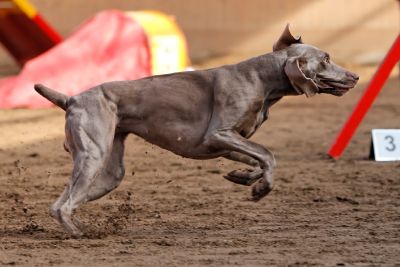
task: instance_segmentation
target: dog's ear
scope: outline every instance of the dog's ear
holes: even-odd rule
[[[274,52],[279,50],[284,49],[292,44],[297,43],[302,43],[302,40],[300,36],[298,37],[294,37],[290,32],[289,28],[289,24],[287,24],[283,32],[277,42],[275,42],[273,46],[273,50]]]
[[[318,91],[318,87],[315,83],[311,78],[307,78],[300,68],[299,63],[299,59],[297,58],[292,58],[288,59],[284,68],[284,70],[290,82],[297,92],[301,94],[305,93],[307,97],[311,97],[315,95]]]

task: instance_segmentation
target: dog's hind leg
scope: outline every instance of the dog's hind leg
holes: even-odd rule
[[[90,196],[90,189],[97,177],[101,176],[109,158],[112,150],[114,136],[116,123],[116,115],[110,109],[104,108],[104,104],[100,109],[95,106],[91,106],[92,111],[78,108],[67,114],[66,127],[66,135],[68,143],[74,162],[74,166],[70,183],[51,209],[51,211],[66,229],[75,236],[80,236],[82,233],[73,221],[71,216],[74,209],[92,199]]]
[[[123,161],[124,149],[124,142],[126,138],[127,134],[123,133],[124,134],[116,134],[114,138],[112,149],[105,166],[102,170],[100,174],[96,177],[89,189],[87,197],[88,201],[92,201],[102,197],[116,188],[121,182],[125,172]]]
[[[52,217],[60,223],[62,224],[62,222],[60,214],[60,210],[61,206],[65,203],[68,198],[70,189],[69,190],[70,185],[69,184],[65,186],[64,190],[55,203],[52,204],[49,211],[51,216]]]
[[[123,157],[124,149],[124,142],[127,134],[116,134],[114,138],[112,149],[105,166],[102,170],[94,179],[88,191],[87,196],[87,201],[92,201],[100,198],[110,192],[118,186],[121,182],[124,175]],[[65,203],[69,196],[69,185],[67,185],[61,195],[53,205],[51,206],[50,211],[51,216],[57,220],[58,222],[63,224],[60,214],[60,210],[61,206]],[[72,221],[79,226],[80,222],[75,219]]]
[[[64,189],[64,190],[55,203],[52,204],[49,210],[51,217],[52,217],[58,221],[60,223],[62,223],[59,211],[61,207],[65,202],[68,198],[69,194],[69,184],[67,184]],[[71,153],[69,148],[67,140],[66,139],[63,143],[64,150],[68,152],[69,153]]]

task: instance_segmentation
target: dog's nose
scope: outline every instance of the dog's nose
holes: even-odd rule
[[[359,76],[355,73],[349,72],[347,72],[347,75],[351,77],[353,79],[357,81],[359,80]]]

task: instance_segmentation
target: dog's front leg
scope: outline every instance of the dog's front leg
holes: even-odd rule
[[[271,191],[273,186],[273,170],[276,164],[273,154],[267,149],[261,145],[255,143],[248,140],[244,138],[236,132],[232,130],[219,130],[210,135],[207,139],[207,144],[215,148],[237,152],[248,156],[258,161],[260,167],[261,173],[260,177],[257,183],[253,186],[252,191],[252,200],[257,201],[261,199]]]
[[[258,161],[252,157],[238,152],[233,151],[228,154],[229,155],[223,156],[227,159],[234,161],[239,162],[255,167],[255,170],[235,170],[228,173],[224,178],[230,181],[238,184],[250,186],[260,178],[263,176],[263,171],[260,167]]]
[[[239,162],[255,167],[259,167],[259,162],[252,157],[249,156],[238,152],[233,151],[228,154],[229,155],[224,156],[225,158],[230,160]]]

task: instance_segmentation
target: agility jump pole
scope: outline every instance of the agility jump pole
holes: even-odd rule
[[[328,151],[328,155],[337,160],[341,156],[355,132],[361,122],[385,83],[395,65],[400,59],[400,35],[398,35],[396,40],[387,54],[384,60],[379,67],[371,81],[365,90],[364,93],[350,116],[331,146],[330,150]]]

